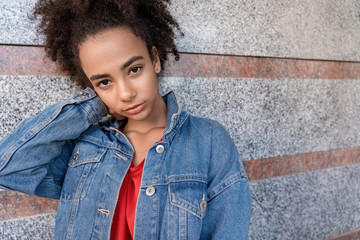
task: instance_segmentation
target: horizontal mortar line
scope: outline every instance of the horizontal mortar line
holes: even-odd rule
[[[321,60],[305,60],[267,57],[255,57],[220,55],[202,54],[182,53],[178,62],[175,61],[173,56],[169,54],[169,60],[166,65],[162,76],[167,77],[203,77],[207,78],[211,77],[226,78],[256,78],[279,79],[336,79],[340,80],[345,79],[360,79],[360,62],[348,62]],[[42,47],[0,45],[0,75],[42,75],[47,76],[62,75],[53,61],[48,60]]]
[[[360,63],[360,61],[352,60],[327,59],[315,58],[294,57],[278,56],[261,55],[241,54],[237,54],[225,53],[227,54],[221,53],[199,52],[194,52],[181,51],[177,52],[181,55],[183,54],[190,55],[200,55],[223,56],[242,57],[259,58],[280,59],[289,59],[293,60],[310,61],[332,62],[339,62],[356,63]],[[46,46],[44,45],[33,43],[0,43],[0,48],[5,46],[22,47],[27,47],[38,48],[42,49]],[[169,54],[173,53],[168,51],[168,55]]]
[[[52,213],[47,213],[31,215],[25,216],[21,216],[14,218],[3,220],[0,219],[0,224],[2,223],[11,222],[15,222],[29,219],[36,218],[40,217],[49,216],[56,214],[56,212]]]
[[[296,57],[276,56],[259,55],[255,55],[247,54],[249,55],[242,54],[244,55],[238,54],[228,54],[216,53],[196,52],[191,52],[179,51],[179,54],[194,55],[199,55],[222,56],[239,57],[258,58],[276,59],[287,60],[309,61],[318,62],[331,62],[350,63],[360,63],[360,61],[352,60],[344,60],[334,59],[306,58]],[[168,52],[169,54],[172,52]]]
[[[31,44],[30,42],[30,44],[22,43],[2,43],[1,42],[0,47],[12,46],[13,47],[29,47],[40,48],[44,48],[44,45]]]
[[[311,152],[293,155],[281,156],[257,159],[245,161],[243,162],[250,181],[254,181],[283,176],[309,172],[313,171],[324,170],[337,167],[343,167],[358,164],[360,164],[360,146],[358,147],[337,149],[315,152]]]

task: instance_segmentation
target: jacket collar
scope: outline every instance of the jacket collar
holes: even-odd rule
[[[168,108],[168,112],[166,128],[165,128],[163,136],[163,140],[171,140],[178,130],[182,125],[188,116],[189,114],[181,110],[181,107],[173,91],[170,92],[163,96],[163,98],[166,103]]]

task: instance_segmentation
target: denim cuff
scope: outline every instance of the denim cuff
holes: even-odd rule
[[[75,101],[84,109],[94,124],[100,121],[103,117],[107,116],[108,112],[106,107],[102,100],[97,95],[92,89],[88,88],[86,88],[74,96]]]

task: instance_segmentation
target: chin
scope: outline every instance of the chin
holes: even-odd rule
[[[127,116],[128,120],[141,121],[145,120],[147,116],[142,115],[144,114],[139,113],[139,114]]]

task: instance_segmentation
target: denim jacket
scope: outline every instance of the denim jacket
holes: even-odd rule
[[[51,106],[34,117],[27,119],[11,134],[0,141],[0,185],[7,188],[42,197],[55,198],[60,199],[56,218],[55,239],[109,239],[113,216],[123,179],[130,166],[134,150],[129,141],[119,130],[124,122],[108,117],[106,107],[97,95],[90,89],[86,89],[68,100]],[[146,157],[136,211],[134,235],[134,239],[247,239],[251,210],[251,201],[248,180],[235,145],[224,128],[213,120],[195,117],[181,110],[172,92],[163,97],[168,107],[167,124],[162,137],[162,141],[157,142],[149,149]]]

